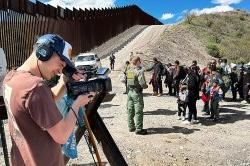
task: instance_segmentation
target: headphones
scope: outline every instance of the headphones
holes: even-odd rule
[[[39,60],[44,61],[48,61],[52,56],[54,52],[58,54],[58,55],[62,55],[65,46],[65,42],[60,36],[52,34],[48,34],[41,36],[37,41],[38,46],[36,50],[36,55]]]

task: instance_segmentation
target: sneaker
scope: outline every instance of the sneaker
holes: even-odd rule
[[[138,135],[146,135],[148,133],[146,129],[141,129],[141,130],[134,132]]]
[[[159,94],[155,92],[151,95],[156,96]]]
[[[156,96],[158,97],[162,96],[162,93],[160,93]]]
[[[245,100],[241,101],[241,104],[247,104],[247,102],[248,101]]]
[[[184,116],[180,119],[183,121],[185,121],[185,117]]]
[[[198,124],[199,122],[199,120],[193,120],[192,123],[194,124]]]
[[[178,116],[177,120],[181,120],[182,119],[181,116]]]
[[[135,128],[131,128],[133,129],[129,129],[129,132],[134,132],[135,130]]]
[[[188,125],[192,124],[191,123],[190,121],[183,121],[183,124]]]

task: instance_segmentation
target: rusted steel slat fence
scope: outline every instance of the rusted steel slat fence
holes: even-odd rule
[[[55,33],[60,35],[72,44],[73,48],[73,54],[75,55],[81,52],[87,51],[99,45],[129,28],[137,24],[144,25],[163,24],[156,19],[143,11],[135,5],[118,8],[92,9],[78,10],[74,8],[71,10],[62,8],[58,6],[57,8],[49,5],[46,5],[38,1],[34,4],[28,0],[0,0],[0,45],[4,50],[7,57],[7,64],[9,69],[21,65],[30,54],[33,48],[32,44],[34,43],[39,36],[48,33]]]

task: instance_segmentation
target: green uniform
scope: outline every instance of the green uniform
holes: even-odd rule
[[[126,89],[125,93],[127,94],[128,93],[127,82],[127,71],[129,70],[130,66],[131,65],[126,65],[124,71],[125,76],[126,75],[125,85]]]
[[[127,76],[128,96],[127,102],[128,120],[128,126],[130,131],[132,131],[136,129],[136,131],[139,131],[143,129],[143,112],[144,104],[142,90],[147,88],[149,86],[147,86],[145,78],[143,69],[139,67],[130,67],[127,71]],[[135,118],[135,124],[134,121],[134,116]]]

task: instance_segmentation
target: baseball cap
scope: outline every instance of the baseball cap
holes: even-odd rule
[[[72,76],[76,70],[75,66],[74,65],[71,61],[70,58],[71,54],[72,46],[61,37],[59,35],[53,34],[47,34],[40,37],[39,37],[36,43],[38,45],[42,45],[42,44],[46,45],[52,49],[53,49],[53,52],[57,53],[61,60],[65,62],[66,63],[66,67],[63,69],[63,73],[67,76]]]

